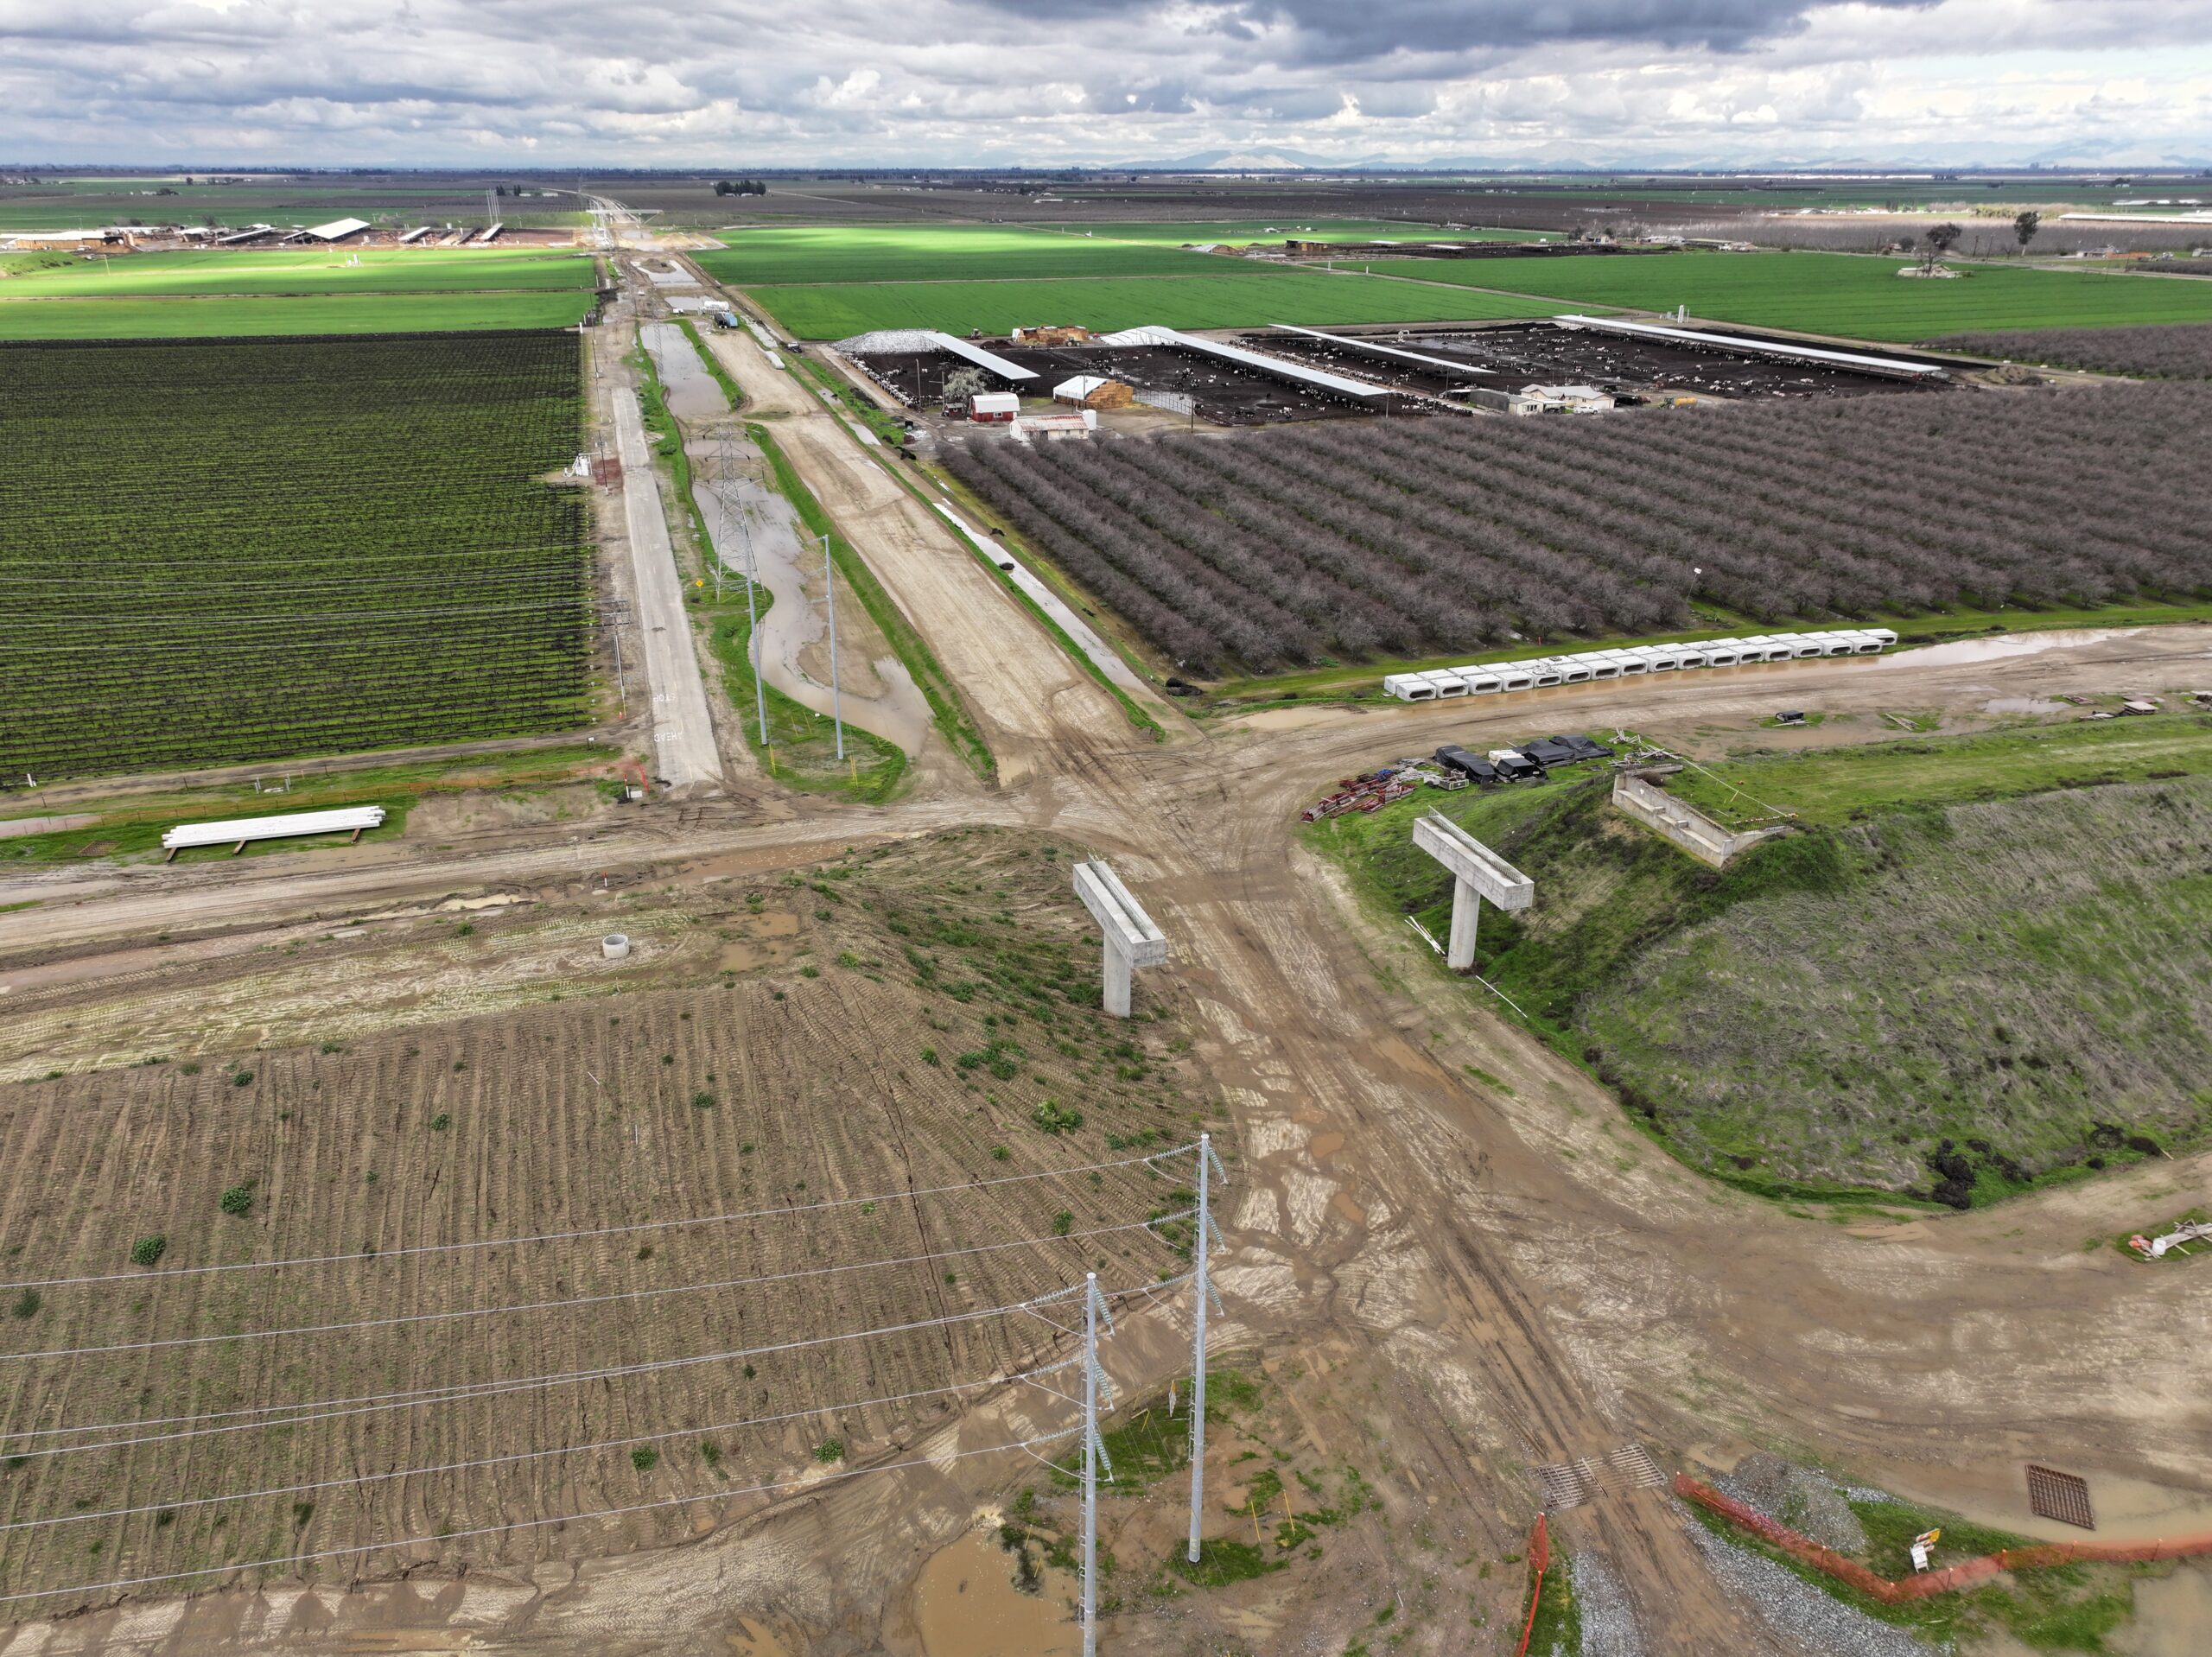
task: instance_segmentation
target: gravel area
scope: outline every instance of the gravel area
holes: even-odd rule
[[[1582,1657],[1643,1657],[1640,1636],[1622,1584],[1608,1563],[1594,1554],[1577,1553],[1567,1559],[1568,1570],[1580,1613]]]
[[[1951,1649],[1929,1646],[1906,1631],[1878,1621],[1828,1595],[1764,1556],[1734,1546],[1693,1520],[1690,1533],[1716,1577],[1736,1596],[1750,1604],[1762,1622],[1783,1643],[1777,1649],[1809,1657],[1928,1657],[1932,1651]],[[1586,1652],[1597,1650],[1586,1642]]]

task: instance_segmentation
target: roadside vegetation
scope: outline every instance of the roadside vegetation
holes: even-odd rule
[[[724,598],[708,608],[710,649],[721,667],[723,689],[747,742],[770,776],[784,785],[808,791],[840,793],[868,803],[883,802],[896,791],[908,768],[905,753],[897,745],[848,722],[843,729],[847,759],[836,758],[834,722],[770,686],[764,685],[768,737],[762,742],[750,651],[752,623],[745,601],[745,577],[726,577]],[[757,614],[763,621],[775,600],[764,585],[753,600]]]
[[[1861,1592],[1700,1506],[1688,1509],[1697,1522],[1731,1546],[1763,1557],[1868,1617],[1907,1630],[1939,1649],[1958,1649],[1997,1634],[2035,1652],[2105,1654],[2123,1648],[2107,1642],[2134,1617],[2134,1582],[2169,1572],[2175,1567],[2082,1563],[2014,1571],[1975,1588],[1891,1604]],[[1946,1565],[2003,1551],[2035,1546],[2035,1540],[1970,1521],[1951,1513],[1869,1490],[1853,1490],[1843,1497],[1863,1536],[1863,1546],[1838,1549],[1888,1580],[1912,1575],[1910,1546],[1916,1537],[1933,1529],[1942,1533],[1936,1563]]]
[[[1412,818],[1439,808],[1535,878],[1539,898],[1528,912],[1484,915],[1477,970],[1551,1043],[1618,1090],[1635,1119],[1684,1161],[1738,1184],[1780,1195],[1877,1191],[1961,1207],[2199,1143],[2212,1121],[2212,718],[2169,716],[1743,759],[1713,769],[1746,796],[1802,811],[1795,830],[1711,871],[1611,809],[1604,776],[1445,797],[1426,791],[1375,814],[1316,823],[1308,841],[1345,861],[1372,899],[1441,935],[1449,920],[1449,881],[1408,840]],[[1695,803],[1742,797],[1703,779],[1682,791]]]
[[[432,797],[496,793],[512,801],[550,793],[570,784],[588,784],[607,800],[618,796],[627,777],[643,778],[642,767],[610,746],[578,743],[518,749],[509,752],[371,765],[271,767],[258,793],[249,781],[81,797],[73,793],[44,806],[40,791],[16,787],[0,794],[0,819],[85,814],[95,821],[67,830],[0,839],[0,863],[66,861],[95,856],[124,859],[162,856],[161,835],[179,822],[381,804],[388,813],[385,823],[361,835],[364,843],[400,838],[413,808]],[[269,855],[348,842],[351,832],[251,843],[243,856]],[[180,863],[229,858],[232,847],[218,846],[180,852]]]

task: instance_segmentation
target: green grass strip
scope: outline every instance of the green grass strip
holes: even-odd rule
[[[812,358],[801,356],[794,359],[805,376],[819,384],[840,405],[855,414],[882,441],[894,447],[902,447],[909,439],[903,427],[864,394]]]
[[[124,797],[111,811],[91,806],[99,821],[78,828],[0,840],[0,863],[75,860],[92,854],[119,858],[160,852],[162,833],[181,822],[380,805],[388,812],[385,824],[363,833],[364,841],[397,839],[404,833],[408,811],[423,798],[437,794],[553,787],[616,765],[626,756],[612,745],[576,743],[470,756],[331,771],[313,761],[270,761],[264,776],[291,778],[286,792],[257,794],[245,783]],[[350,830],[330,835],[251,842],[243,855],[254,856],[346,843]],[[178,862],[208,861],[232,855],[228,844],[179,853]],[[61,815],[64,808],[44,811],[34,803],[27,815]]]
[[[1098,664],[1033,596],[969,538],[954,529],[954,536],[1037,619],[1062,649],[1116,701],[1133,726],[1148,733],[1154,742],[1165,741],[1166,732],[1155,719],[1121,686],[1113,681]],[[893,469],[892,475],[925,506],[936,510],[919,489]],[[960,505],[974,507],[974,498],[954,485],[948,489]],[[1033,571],[1044,566],[1044,561],[1025,549]]]
[[[895,792],[906,771],[906,757],[898,745],[846,722],[847,761],[836,759],[832,721],[764,682],[768,726],[767,743],[761,743],[751,652],[753,621],[741,602],[744,577],[735,578],[741,601],[725,604],[714,614],[709,644],[723,669],[723,685],[749,744],[769,775],[786,786],[810,792],[836,793],[865,803],[882,803]],[[774,600],[765,586],[756,590],[758,616],[764,619]]]
[[[983,781],[995,780],[995,763],[950,678],[927,644],[863,560],[841,534],[765,426],[748,422],[747,433],[771,463],[779,486],[813,536],[828,536],[833,560],[925,695],[937,727],[955,752]]]
[[[708,371],[723,389],[732,412],[741,409],[747,401],[744,392],[717,357],[707,346],[697,332],[693,321],[688,317],[679,317],[677,324],[692,343]]]

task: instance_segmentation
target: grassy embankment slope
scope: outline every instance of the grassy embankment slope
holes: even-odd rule
[[[1799,831],[1739,855],[1722,873],[1707,869],[1611,809],[1602,775],[1497,792],[1423,793],[1374,816],[1314,825],[1309,841],[1345,861],[1370,899],[1441,932],[1448,916],[1449,883],[1408,841],[1411,819],[1438,807],[1535,878],[1537,905],[1522,916],[1484,915],[1478,967],[1555,1046],[1593,1068],[1675,1155],[1738,1184],[1779,1191],[1883,1190],[1965,1204],[2200,1139],[2212,1117],[2212,718],[2172,715],[1732,760],[1713,768],[1730,786],[1801,813]],[[1711,805],[1726,790],[1702,778],[1685,797]]]

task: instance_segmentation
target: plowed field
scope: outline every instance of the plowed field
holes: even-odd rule
[[[1177,1190],[1188,1157],[1153,1170],[1137,1159],[1195,1136],[1169,1019],[1123,1027],[1097,1015],[1096,943],[1066,888],[1068,853],[1037,841],[973,834],[752,886],[722,882],[672,898],[610,896],[590,918],[531,908],[372,924],[360,940],[302,945],[290,987],[310,987],[353,949],[355,987],[331,1001],[384,1009],[384,1031],[264,1050],[232,1033],[223,1048],[10,1088],[0,1116],[0,1222],[12,1316],[0,1337],[0,1594],[219,1568],[567,1514],[663,1503],[605,1526],[604,1548],[679,1539],[761,1484],[881,1454],[959,1401],[947,1387],[1022,1367],[1058,1338],[1040,1319],[975,1314],[1082,1280],[1139,1285],[1179,1269]],[[575,1550],[577,1527],[544,1527],[359,1554],[307,1568],[325,1582],[389,1572],[409,1560],[524,1560]],[[467,957],[522,1006],[408,1030],[393,987]],[[118,1031],[166,986],[155,974],[72,1019]],[[502,975],[502,962],[553,952],[572,963],[568,981]],[[631,964],[602,971],[596,939],[620,926],[639,940]],[[448,1244],[640,1226],[589,1239],[454,1249]],[[321,1264],[232,1272],[204,1267],[334,1255]],[[660,1370],[546,1384],[546,1379],[644,1364]],[[458,1388],[474,1395],[404,1403],[389,1395]],[[208,1340],[294,1327],[321,1332]]]

